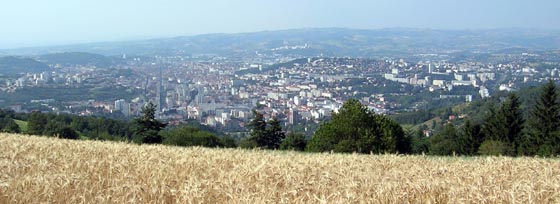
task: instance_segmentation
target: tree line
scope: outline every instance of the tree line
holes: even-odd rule
[[[322,123],[311,139],[306,139],[302,134],[294,133],[284,134],[277,119],[273,118],[266,122],[263,115],[256,110],[252,111],[255,117],[249,124],[251,128],[250,136],[240,142],[240,147],[252,148],[257,147],[267,149],[287,149],[314,152],[345,152],[349,153],[353,152],[364,153],[411,153],[411,140],[405,134],[401,126],[392,119],[386,116],[375,114],[357,100],[351,99],[346,101],[337,113],[332,113],[332,120]]]
[[[104,140],[124,140],[137,143],[160,144],[183,146],[234,147],[290,150],[316,152],[396,153],[405,154],[458,155],[554,156],[560,154],[560,104],[556,85],[550,81],[541,87],[539,95],[531,105],[529,114],[523,114],[522,108],[523,104],[516,93],[511,93],[497,102],[490,100],[484,109],[484,117],[480,120],[472,120],[467,117],[462,125],[457,125],[450,122],[442,126],[431,136],[426,136],[425,128],[404,128],[392,118],[384,115],[375,114],[357,100],[353,99],[346,101],[338,111],[332,114],[331,119],[322,123],[310,139],[301,134],[292,132],[287,134],[282,129],[281,122],[274,117],[267,121],[257,109],[253,110],[253,118],[248,125],[250,129],[249,136],[239,141],[226,136],[222,136],[190,126],[182,126],[170,128],[165,124],[155,119],[156,105],[149,103],[141,109],[142,115],[130,122],[103,118],[47,114],[36,112],[29,114],[17,114],[12,111],[0,111],[0,132],[23,132],[13,119],[27,121],[28,127],[25,133],[39,135],[55,136],[71,139],[85,138]],[[409,114],[410,116],[421,117],[417,114]]]
[[[421,126],[417,128],[404,128],[400,124],[390,117],[373,113],[364,106],[358,100],[352,99],[346,101],[337,113],[333,113],[330,121],[322,123],[310,139],[300,134],[291,133],[286,136],[278,133],[277,121],[273,118],[267,123],[261,113],[255,112],[255,118],[250,122],[251,136],[241,143],[243,147],[258,147],[268,149],[291,149],[314,152],[342,152],[375,153],[423,154],[438,155],[464,155],[468,156],[481,155],[530,156],[554,156],[560,154],[560,105],[557,88],[554,82],[550,81],[541,87],[540,91],[534,99],[523,104],[516,93],[511,93],[497,101],[491,100],[487,101],[483,109],[484,114],[482,119],[472,120],[468,116],[460,126],[449,121],[437,129],[433,135],[427,135],[428,128]],[[430,114],[426,111],[422,111],[417,114],[406,114],[410,117],[421,118],[423,114]],[[449,116],[452,112],[451,108],[447,108],[443,111]],[[527,109],[530,114],[523,114],[522,109]]]
[[[234,140],[226,136],[219,136],[216,134],[191,125],[185,125],[173,127],[167,127],[167,124],[161,122],[155,119],[155,113],[156,107],[153,103],[149,103],[141,109],[142,115],[131,121],[118,120],[100,117],[87,117],[64,114],[59,115],[35,111],[28,114],[22,113],[16,113],[11,110],[4,110],[0,109],[0,132],[14,133],[18,133],[56,137],[67,139],[85,139],[98,140],[127,141],[142,144],[161,144],[181,146],[231,147],[235,147],[236,144]],[[24,129],[14,121],[19,120],[26,123],[27,127]]]
[[[417,150],[436,155],[497,155],[520,156],[554,156],[560,154],[560,105],[557,88],[551,80],[540,88],[540,93],[530,101],[523,105],[517,93],[510,93],[505,97],[497,102],[490,99],[484,111],[483,119],[477,121],[466,119],[463,125],[459,127],[449,123],[429,138],[417,135],[415,144]],[[522,109],[528,109],[528,114],[523,114]]]

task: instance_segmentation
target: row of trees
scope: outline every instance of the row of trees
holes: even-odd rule
[[[401,125],[394,120],[386,116],[375,114],[357,100],[351,99],[345,102],[338,113],[333,113],[330,121],[322,123],[309,141],[301,134],[291,133],[286,135],[277,119],[265,120],[264,115],[254,110],[254,117],[249,124],[251,128],[250,136],[240,141],[239,146],[246,148],[281,149],[289,149],[302,151],[319,152],[331,151],[336,152],[380,153],[410,153],[414,154],[427,153],[435,155],[508,155],[513,156],[536,155],[550,156],[560,154],[560,106],[556,85],[551,81],[544,86],[529,115],[525,116],[522,111],[523,104],[515,93],[511,93],[505,98],[496,103],[491,101],[483,119],[478,121],[466,119],[463,125],[459,126],[449,123],[445,125],[431,137],[424,136],[423,129],[414,130],[410,128],[405,131]],[[166,124],[155,119],[156,106],[151,103],[142,108],[142,116],[135,119],[131,123],[122,121],[98,118],[42,114],[35,112],[21,119],[28,121],[28,134],[54,135],[65,138],[75,139],[82,136],[94,139],[117,139],[133,141],[139,143],[159,143],[182,146],[237,147],[237,142],[228,137],[223,137],[192,127],[166,128]],[[17,124],[9,118],[15,114],[0,113],[0,130],[18,132]]]
[[[283,132],[279,121],[275,118],[273,118],[267,122],[266,122],[263,114],[255,110],[253,110],[254,119],[248,124],[252,128],[249,137],[240,142],[240,146],[246,148],[253,148],[257,147],[265,149],[278,149],[285,137],[285,133]]]
[[[108,140],[129,141],[141,144],[161,144],[181,146],[231,147],[236,147],[236,142],[228,137],[220,137],[215,134],[190,125],[176,127],[165,129],[167,125],[155,119],[156,106],[152,103],[149,103],[141,109],[142,115],[130,122],[98,117],[83,117],[72,115],[57,115],[38,112],[33,112],[29,114],[16,113],[10,110],[0,110],[0,132],[17,133],[23,133],[37,135],[53,136],[68,139],[75,139],[84,138],[98,140]],[[17,123],[15,123],[15,118],[27,122],[27,130],[22,131]]]
[[[20,133],[21,131],[20,127],[17,124],[12,118],[16,115],[14,111],[1,110],[0,108],[0,132],[15,133]]]
[[[555,84],[551,80],[543,86],[541,91],[535,102],[534,106],[530,108],[530,114],[525,116],[522,111],[522,104],[519,97],[514,93],[510,93],[504,100],[497,104],[491,101],[483,120],[478,122],[474,121],[466,120],[462,128],[457,130],[453,124],[448,124],[440,131],[430,138],[428,148],[426,148],[426,142],[418,142],[418,149],[425,150],[431,154],[444,155],[456,154],[463,155],[494,155],[527,156],[533,155],[550,156],[560,154],[560,103],[558,97],[558,92]]]
[[[254,111],[255,118],[250,122],[251,132],[251,136],[240,143],[241,147],[258,147],[266,149],[290,149],[303,151],[320,152],[332,151],[337,152],[381,153],[410,153],[411,149],[410,138],[406,137],[401,126],[393,120],[385,116],[375,114],[368,109],[355,99],[347,100],[338,113],[333,113],[331,121],[323,123],[308,142],[303,135],[299,134],[291,133],[285,136],[278,121],[274,117],[267,123],[261,113]]]
[[[80,135],[91,139],[108,140],[124,140],[132,135],[132,133],[127,122],[117,120],[92,117],[82,117],[71,115],[62,115],[47,114],[39,112],[31,112],[33,113],[19,115],[20,118],[27,121],[28,128],[25,133],[35,135],[57,136],[58,137],[70,139],[78,139]]]

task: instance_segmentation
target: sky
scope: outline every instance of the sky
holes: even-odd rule
[[[560,30],[560,1],[556,0],[198,0],[32,0],[6,0],[0,4],[0,49],[82,43],[87,42],[99,42],[144,39],[215,33],[232,33],[301,28],[311,28],[334,27],[367,29],[396,28],[449,29],[455,30],[464,29],[534,28],[548,30]]]

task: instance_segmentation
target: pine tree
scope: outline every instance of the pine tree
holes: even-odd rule
[[[285,133],[282,130],[280,123],[276,118],[272,118],[268,123],[268,127],[266,131],[266,139],[267,139],[266,143],[266,147],[269,149],[277,149],[279,148],[282,141],[285,137]]]
[[[248,125],[251,129],[250,135],[246,142],[256,145],[256,147],[262,147],[266,148],[268,145],[267,132],[266,128],[267,124],[264,118],[263,114],[253,109],[253,113],[254,117],[250,122]]]
[[[532,128],[529,133],[527,142],[533,147],[532,151],[540,155],[550,155],[559,153],[560,149],[560,143],[559,139],[560,133],[560,104],[558,101],[558,93],[555,84],[551,80],[542,87],[542,91],[539,98],[537,99],[536,104],[532,112],[532,116],[530,122]]]
[[[301,151],[305,150],[305,148],[307,144],[307,140],[306,140],[304,135],[303,134],[295,133],[289,133],[286,137],[282,142],[280,146],[280,149],[283,150],[288,150]]]
[[[503,123],[504,123],[503,115],[501,115],[496,107],[496,104],[493,102],[489,102],[489,107],[484,117],[484,122],[482,126],[482,131],[485,137],[485,139],[498,140],[503,137],[504,130],[503,126],[504,127]]]
[[[28,133],[34,135],[41,135],[45,129],[45,127],[47,124],[47,116],[39,112],[32,112],[29,117],[28,120]]]
[[[518,96],[514,93],[510,93],[500,109],[500,115],[502,115],[504,120],[502,124],[504,132],[502,135],[506,137],[498,138],[502,141],[508,143],[512,146],[513,150],[511,152],[516,155],[517,149],[521,140],[522,132],[524,124],[524,120],[520,106],[521,104]]]
[[[464,126],[463,127],[462,131],[459,135],[458,144],[460,150],[460,154],[469,155],[475,155],[477,152],[480,145],[483,141],[483,135],[481,132],[481,125],[477,124],[473,124],[470,119],[467,119]]]
[[[454,125],[449,123],[450,124],[445,125],[442,131],[440,131],[430,138],[430,154],[439,155],[451,155],[454,153],[458,154],[459,149],[457,145],[457,132]]]
[[[161,135],[159,135],[159,131],[166,127],[167,124],[162,123],[155,119],[155,112],[157,106],[150,102],[147,105],[143,106],[141,110],[142,116],[134,119],[135,130],[134,135],[135,133],[135,141],[141,143],[146,143],[151,144],[158,143],[162,143],[163,139]]]

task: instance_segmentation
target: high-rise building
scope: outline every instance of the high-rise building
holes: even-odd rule
[[[159,100],[158,107],[159,113],[162,113],[164,108],[164,106],[166,99],[166,94],[163,85],[163,80],[162,67],[160,64],[159,69],[159,79],[160,79],[159,83],[159,87],[158,96]]]
[[[288,118],[288,123],[292,125],[296,124],[298,123],[299,115],[298,110],[296,109],[289,109]]]
[[[122,112],[125,116],[129,116],[130,108],[128,103],[123,99],[119,99],[114,102],[114,110]]]
[[[195,103],[198,104],[202,104],[204,101],[205,96],[205,92],[204,89],[200,88],[199,87],[197,95],[195,97]]]

